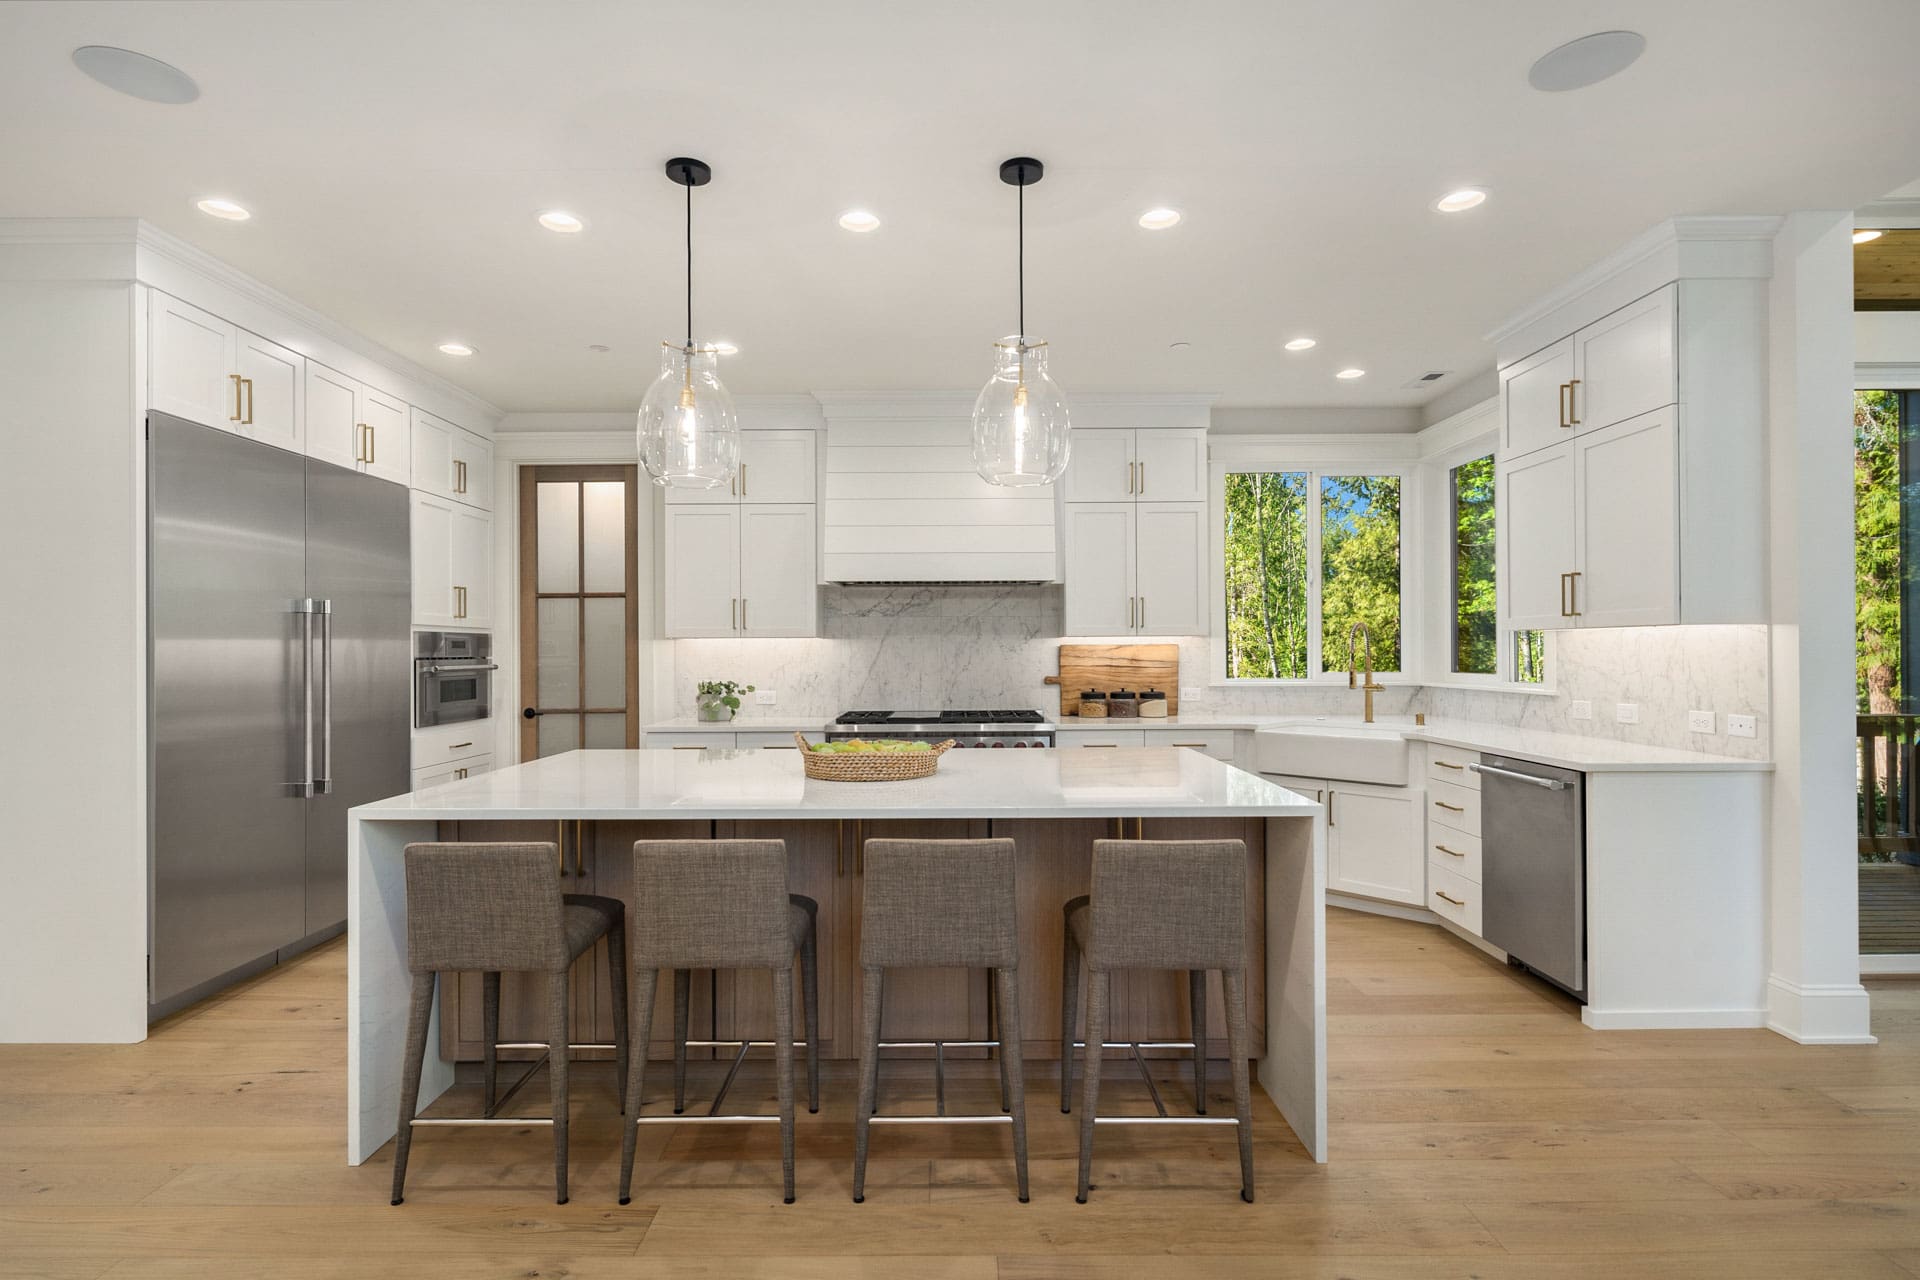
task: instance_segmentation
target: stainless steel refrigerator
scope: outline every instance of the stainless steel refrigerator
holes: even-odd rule
[[[160,1016],[341,930],[346,918],[346,810],[410,789],[410,498],[401,486],[156,412],[148,418],[151,813],[150,1016]]]

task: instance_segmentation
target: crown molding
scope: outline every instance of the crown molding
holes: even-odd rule
[[[629,426],[622,429],[553,431],[545,430],[500,430],[493,437],[495,461],[525,463],[633,463],[638,457],[633,429]]]
[[[1774,215],[1710,215],[1677,217],[1656,224],[1503,321],[1484,336],[1495,345],[1501,343],[1598,290],[1644,268],[1660,267],[1666,279],[1653,282],[1651,288],[1675,279],[1694,277],[1765,278],[1771,276],[1771,243],[1784,220]],[[1732,253],[1715,251],[1731,247]]]
[[[1855,228],[1890,229],[1909,229],[1920,227],[1920,197],[1903,198],[1874,201],[1855,210],[1854,221]]]

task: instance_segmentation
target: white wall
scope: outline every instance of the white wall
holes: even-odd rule
[[[147,878],[145,708],[144,450],[137,446],[135,294],[129,245],[123,271],[104,264],[98,280],[70,283],[36,282],[27,253],[0,247],[0,547],[0,767],[0,813],[6,818],[0,872],[0,1042],[139,1041],[146,1033]]]

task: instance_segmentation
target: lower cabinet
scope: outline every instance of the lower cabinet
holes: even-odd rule
[[[1414,788],[1348,783],[1342,781],[1265,775],[1280,785],[1312,797],[1328,807],[1329,891],[1427,906],[1422,790]]]
[[[412,771],[412,789],[416,791],[492,771],[492,757],[490,753],[481,753],[450,762],[417,768]]]

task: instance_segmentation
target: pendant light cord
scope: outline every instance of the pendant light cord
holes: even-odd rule
[[[692,328],[692,300],[691,203],[692,184],[690,180],[686,185],[685,239],[686,263],[686,347],[690,359],[693,347]]]
[[[1022,180],[1017,189],[1018,195],[1018,312],[1019,334],[1018,343],[1023,355],[1026,344],[1024,317],[1024,200],[1025,174],[1021,174]]]

